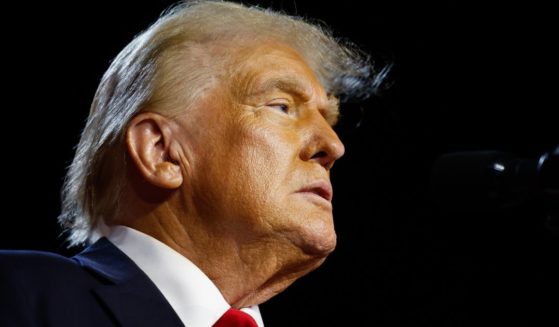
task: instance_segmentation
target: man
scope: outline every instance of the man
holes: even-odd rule
[[[3,326],[264,326],[257,307],[321,264],[336,245],[332,214],[332,189],[329,177],[332,166],[343,154],[345,148],[332,128],[338,117],[338,97],[364,96],[375,88],[383,74],[374,75],[366,60],[337,42],[323,30],[300,19],[227,2],[201,1],[178,5],[130,43],[113,61],[98,89],[63,190],[63,211],[59,220],[69,231],[71,245],[92,244],[71,260],[52,254],[32,252],[5,252],[0,257],[1,291],[0,318]]]

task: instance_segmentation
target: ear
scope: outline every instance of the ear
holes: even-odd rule
[[[150,112],[145,112],[137,115],[130,122],[127,129],[126,138],[126,142],[130,158],[146,181],[156,186],[167,189],[176,189],[182,184],[183,178],[180,166],[177,161],[172,158],[170,145],[172,142],[173,133],[168,119],[158,114]]]

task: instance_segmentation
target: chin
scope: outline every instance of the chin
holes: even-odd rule
[[[337,242],[335,233],[331,233],[333,234],[327,236],[323,236],[319,239],[318,239],[313,242],[307,242],[307,245],[305,249],[303,249],[305,253],[318,257],[325,257],[334,251]]]
[[[323,221],[314,222],[303,226],[304,230],[301,234],[301,238],[299,242],[299,246],[305,254],[312,256],[312,257],[323,258],[330,254],[336,248],[337,239],[335,231],[330,218],[330,224]]]

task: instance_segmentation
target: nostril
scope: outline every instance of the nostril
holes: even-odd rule
[[[337,158],[332,157],[327,151],[318,151],[318,152],[314,154],[310,159],[318,163],[322,166],[327,170],[330,170],[332,167],[334,162]]]
[[[310,158],[313,159],[322,158],[327,156],[327,155],[326,151],[320,151],[316,153]]]

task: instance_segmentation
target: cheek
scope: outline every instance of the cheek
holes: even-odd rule
[[[238,129],[232,138],[233,142],[230,149],[230,156],[235,163],[230,168],[236,172],[232,174],[236,179],[235,184],[240,186],[238,191],[251,196],[252,200],[264,205],[269,201],[277,200],[277,193],[282,191],[282,188],[288,185],[296,165],[297,151],[296,141],[292,139],[282,130],[271,124],[254,124],[241,125],[245,128]]]
[[[295,128],[287,123],[280,115],[263,111],[260,111],[261,115],[257,112],[251,120],[245,119],[244,123],[240,124],[241,128],[232,133],[238,137],[235,143],[238,148],[238,154],[243,160],[247,166],[247,169],[252,171],[257,178],[259,173],[264,174],[272,180],[278,177],[283,176],[291,169],[298,156],[299,146],[298,134],[294,133]]]
[[[197,211],[203,211],[205,216],[215,219],[228,217],[220,224],[233,225],[228,228],[242,228],[238,223],[239,219],[246,221],[252,221],[272,216],[280,216],[285,206],[287,195],[294,186],[294,178],[296,174],[298,153],[297,138],[290,134],[290,129],[254,114],[238,117],[219,133],[211,133],[198,155],[202,159],[196,163],[196,189],[194,193],[196,206],[200,205]],[[263,224],[252,224],[254,228],[268,224],[264,221]]]
[[[233,148],[232,156],[235,156],[239,161],[236,168],[240,174],[238,177],[251,182],[255,188],[259,187],[261,192],[264,187],[269,194],[274,188],[278,186],[289,173],[293,155],[289,147],[271,132],[259,130],[256,129],[246,134],[246,137]]]

